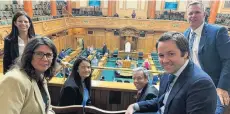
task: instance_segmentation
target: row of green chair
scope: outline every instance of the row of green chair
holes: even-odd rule
[[[11,25],[12,23],[12,19],[9,19],[5,20],[0,20],[0,25]]]
[[[114,78],[114,81],[117,82],[130,83],[134,82],[133,81],[132,79],[128,79],[120,78]]]

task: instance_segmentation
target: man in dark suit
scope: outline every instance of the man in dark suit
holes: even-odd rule
[[[229,52],[230,46],[230,39],[228,35],[228,32],[226,28],[214,25],[207,24],[204,22],[205,16],[203,4],[199,2],[191,2],[188,6],[188,19],[190,24],[190,28],[187,29],[184,33],[185,37],[189,40],[189,44],[191,56],[190,56],[192,61],[199,67],[203,69],[212,79],[215,84],[217,93],[219,97],[218,100],[218,104],[217,111],[222,109],[221,108],[220,104],[224,105],[228,105],[229,103],[230,81],[230,50]]]
[[[164,68],[166,73],[161,76],[158,97],[154,99],[135,103],[130,105],[127,110],[126,114],[131,114],[135,111],[151,111],[155,112],[159,114],[214,114],[216,107],[216,101],[217,95],[214,83],[208,74],[206,74],[203,70],[198,67],[191,61],[189,61],[189,49],[188,42],[185,38],[183,34],[176,32],[167,32],[159,39],[156,45],[158,56],[160,63]]]
[[[102,50],[102,54],[104,57],[104,55],[107,51],[107,46],[104,42]]]
[[[141,101],[149,100],[153,98],[156,98],[158,94],[158,90],[152,85],[148,83],[149,81],[149,73],[146,69],[142,67],[138,67],[133,70],[133,81],[136,88],[138,90],[137,95],[137,100],[138,102]]]

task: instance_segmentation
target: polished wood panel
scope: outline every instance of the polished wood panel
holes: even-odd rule
[[[118,53],[118,57],[122,59],[123,59],[127,58],[125,57],[129,55],[130,58],[138,59],[138,53],[136,52],[129,52],[119,51]]]
[[[115,28],[120,29],[126,27],[133,27],[139,30],[143,30],[150,31],[148,30],[159,31],[173,31],[171,30],[182,32],[190,25],[187,22],[181,21],[160,20],[141,19],[132,19],[122,18],[104,17],[86,17],[82,16],[80,17],[71,17],[66,20],[67,24],[72,27],[74,26],[76,29],[76,27],[87,28],[98,28],[115,29]]]
[[[112,29],[121,29],[127,27],[131,27],[135,28],[139,30],[154,31],[163,31],[161,32],[170,31],[178,31],[182,32],[183,31],[188,27],[188,23],[186,22],[178,21],[158,20],[137,19],[116,18],[108,17],[86,17],[83,16],[79,17],[67,17],[58,19],[54,19],[45,21],[34,22],[34,25],[36,34],[42,35],[45,36],[53,34],[62,31],[75,28],[91,28]],[[108,48],[115,49],[119,47],[120,46],[113,46],[119,43],[119,40],[115,40],[114,44],[113,43],[109,44],[109,43],[114,36],[112,32],[103,34],[101,34],[102,32],[97,35],[98,36],[96,41],[98,41],[98,39],[105,39],[105,36],[110,38],[105,40],[97,42],[96,44],[93,44],[92,37],[88,36],[88,41],[86,37],[87,42],[91,42],[88,45],[102,46],[102,44],[106,41],[108,44]],[[2,50],[3,46],[2,40],[8,35],[11,30],[11,25],[6,25],[8,26],[0,26],[0,50],[1,48]],[[68,42],[71,43],[73,42]]]

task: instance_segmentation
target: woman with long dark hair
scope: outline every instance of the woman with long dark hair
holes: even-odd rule
[[[59,104],[60,106],[77,105],[87,105],[91,104],[90,100],[91,86],[91,63],[89,59],[82,57],[80,57],[74,62],[71,74],[67,79],[62,89],[61,88],[61,92]]]
[[[23,53],[20,58],[17,62],[5,75],[0,81],[0,100],[1,114],[54,114],[54,112],[52,111],[50,103],[51,103],[50,97],[47,85],[47,80],[51,79],[55,72],[55,66],[57,55],[57,50],[53,42],[48,38],[43,37],[41,38],[35,38],[28,43],[25,48]]]
[[[15,14],[12,20],[12,28],[10,34],[5,38],[4,43],[4,49],[3,66],[3,71],[4,75],[10,67],[10,66],[14,64],[15,59],[21,55],[27,43],[31,38],[35,37],[35,34],[33,24],[31,18],[24,12],[20,11]]]

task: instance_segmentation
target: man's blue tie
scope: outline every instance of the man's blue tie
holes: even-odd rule
[[[171,73],[168,77],[168,83],[169,85],[168,86],[173,82],[176,76],[172,74]]]
[[[196,33],[194,32],[190,33],[192,34],[190,38],[189,39],[189,48],[191,60],[193,57],[193,51],[192,51],[195,38],[196,38]]]
[[[161,109],[160,111],[161,105],[159,104],[162,104],[166,93],[169,92],[171,83],[173,82],[176,76],[172,74],[169,74],[168,79],[167,85],[165,93],[161,95],[158,99],[158,109],[160,114],[161,114]]]

